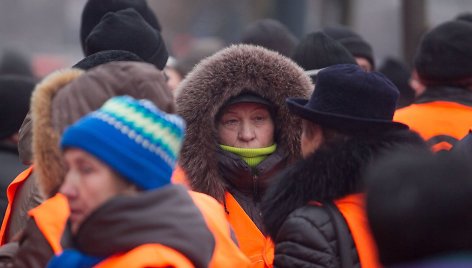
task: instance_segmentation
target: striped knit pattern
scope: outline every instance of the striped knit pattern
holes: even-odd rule
[[[137,100],[127,96],[121,96],[110,99],[98,110],[82,118],[67,129],[62,137],[61,144],[62,149],[73,148],[81,149],[100,159],[127,180],[137,185],[140,189],[147,190],[157,189],[170,183],[173,170],[177,161],[184,136],[185,123],[179,116],[165,113],[161,111],[148,100]]]
[[[127,96],[123,96],[109,100],[97,111],[90,115],[113,126],[142,146],[146,149],[160,156],[164,161],[170,165],[175,165],[181,146],[184,133],[185,124],[181,118],[175,115],[165,113],[159,110],[148,100],[141,100],[137,101]]]

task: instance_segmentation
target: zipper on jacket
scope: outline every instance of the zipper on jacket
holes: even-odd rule
[[[258,177],[255,173],[253,176],[253,195],[255,200],[258,200],[258,184],[257,186],[258,181]]]

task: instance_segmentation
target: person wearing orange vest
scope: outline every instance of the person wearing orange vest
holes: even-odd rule
[[[392,121],[399,93],[395,86],[383,75],[377,72],[366,72],[357,65],[349,64],[329,66],[318,73],[316,87],[310,99],[290,98],[286,102],[291,112],[302,119],[302,127],[301,144],[303,159],[278,174],[264,196],[262,207],[264,223],[275,245],[274,267],[364,267],[373,268],[380,267],[376,254],[375,245],[371,236],[364,209],[363,179],[362,174],[371,161],[396,146],[405,145],[425,147],[424,142],[416,133],[409,131],[406,125]]]
[[[240,248],[251,261],[251,267],[270,267],[273,259],[273,245],[267,234],[263,225],[259,207],[261,199],[272,176],[291,162],[299,158],[299,140],[300,131],[296,128],[297,119],[290,116],[284,105],[285,99],[290,96],[307,97],[312,86],[310,79],[295,63],[280,55],[263,48],[250,45],[240,45],[227,48],[204,60],[189,74],[176,91],[177,112],[186,120],[188,127],[179,163],[187,177],[192,190],[210,195],[224,205],[229,221],[234,230]]]
[[[14,184],[23,186],[32,182],[39,187],[44,196],[51,197],[55,195],[63,180],[65,169],[61,163],[62,157],[58,144],[60,135],[65,128],[86,113],[97,108],[106,100],[122,92],[135,97],[141,96],[151,100],[160,108],[167,112],[173,112],[175,108],[172,95],[168,90],[161,72],[147,64],[130,62],[118,62],[105,64],[86,73],[75,69],[57,72],[45,78],[37,88],[32,101],[33,126],[34,134],[33,141],[35,166],[34,171],[35,177],[33,181],[30,173],[24,184]],[[236,267],[247,267],[248,259],[242,254],[235,241],[231,236],[231,229],[226,219],[222,206],[210,197],[195,193],[189,192],[195,203],[204,217],[205,221],[215,237],[217,244],[209,267],[217,267],[223,264],[232,265]],[[185,180],[185,174],[176,170],[172,177],[173,182]],[[12,227],[18,227],[11,220],[3,221],[2,230],[13,230]],[[0,256],[9,258],[12,254],[6,251],[4,256],[0,250]],[[18,204],[18,196],[14,198],[13,207]],[[149,84],[144,81],[155,81]],[[26,217],[24,225],[28,222]],[[23,239],[19,242],[27,240]]]
[[[417,131],[428,143],[433,151],[448,150],[459,140],[465,136],[472,125],[472,53],[469,46],[472,41],[472,23],[457,20],[443,23],[425,34],[420,44],[415,57],[415,72],[422,84],[426,86],[425,91],[419,95],[412,105],[398,110],[395,114],[394,120],[408,124],[411,129]]]
[[[180,185],[171,184],[170,180],[184,134],[184,122],[180,117],[163,112],[147,100],[137,100],[128,96],[121,96],[110,99],[98,110],[86,116],[66,129],[61,140],[61,144],[67,169],[64,182],[61,186],[58,194],[30,212],[37,226],[49,244],[55,255],[49,262],[47,267],[155,267],[159,266],[182,267],[208,267],[212,257],[215,243],[213,236],[202,215],[185,188]],[[16,262],[23,263],[28,262],[28,253],[20,249]],[[55,209],[55,206],[62,207],[64,202],[69,206],[67,211]],[[64,237],[67,233],[71,235],[69,244]]]

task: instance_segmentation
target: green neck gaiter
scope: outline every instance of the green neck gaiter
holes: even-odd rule
[[[230,152],[239,156],[252,168],[254,168],[261,162],[268,157],[268,156],[276,151],[277,146],[278,145],[274,144],[270,146],[263,148],[238,148],[224,145],[220,145],[221,148],[226,151]]]

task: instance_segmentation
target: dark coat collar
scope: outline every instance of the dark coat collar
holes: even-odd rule
[[[317,201],[321,202],[340,198],[350,194],[363,191],[364,183],[362,177],[364,170],[373,159],[377,158],[382,151],[401,145],[424,145],[423,140],[416,134],[410,131],[396,131],[374,137],[356,137],[323,145],[314,153],[305,159],[299,161],[279,174],[272,182],[265,195],[262,202],[262,211],[265,225],[269,234],[274,238],[282,224],[290,213],[296,209],[305,205],[310,201]]]
[[[447,101],[459,103],[468,106],[472,106],[472,91],[467,89],[455,87],[448,87],[444,86],[442,87],[433,87],[427,88],[425,92],[420,96],[419,95],[418,99],[414,102],[418,104],[431,102],[436,101]]]
[[[178,185],[170,185],[154,191],[144,192],[134,196],[119,196],[110,200],[93,212],[82,224],[77,233],[75,243],[78,250],[92,256],[106,257],[119,252],[126,252],[140,245],[147,244],[161,244],[172,248],[186,256],[197,267],[207,267],[213,253],[214,245],[214,240],[199,210],[194,206],[193,202],[186,189]]]

